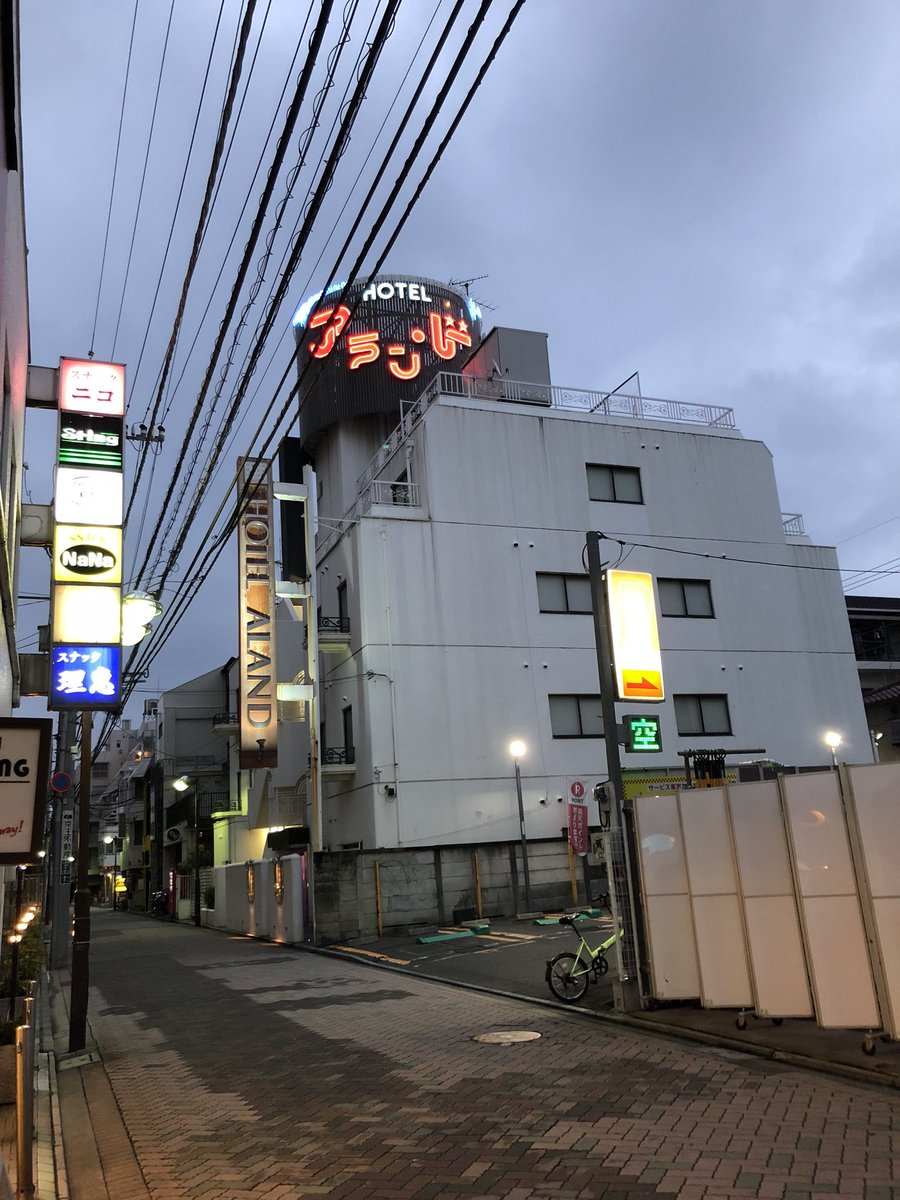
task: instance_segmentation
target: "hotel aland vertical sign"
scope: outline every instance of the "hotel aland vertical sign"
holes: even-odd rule
[[[261,460],[243,459],[239,462],[238,485],[239,520],[238,527],[239,562],[239,766],[241,770],[277,767],[277,689],[275,663],[275,573],[273,531],[273,496],[271,464]]]

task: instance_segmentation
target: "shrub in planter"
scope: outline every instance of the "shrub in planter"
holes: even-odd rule
[[[0,1105],[16,1102],[16,1049],[15,1040],[16,1022],[3,1019],[0,1023]]]
[[[30,981],[39,979],[44,961],[44,950],[43,933],[39,919],[31,922],[18,945],[17,982],[16,994],[20,996],[26,994],[27,989],[25,985]],[[0,957],[0,997],[10,997],[11,981],[13,946],[9,944],[4,935]]]
[[[215,909],[215,889],[213,886],[209,886],[204,889],[203,896],[203,900],[204,906],[208,909]]]

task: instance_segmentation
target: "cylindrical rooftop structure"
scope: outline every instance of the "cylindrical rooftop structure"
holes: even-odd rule
[[[293,321],[297,343],[297,362],[300,375],[300,439],[305,449],[311,449],[321,432],[345,418],[385,414],[400,417],[403,404],[413,402],[440,370],[457,370],[481,339],[481,314],[474,300],[450,285],[424,277],[383,275],[349,285],[339,283],[306,299],[297,309]]]

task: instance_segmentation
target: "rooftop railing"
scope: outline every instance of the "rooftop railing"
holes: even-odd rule
[[[434,401],[442,395],[516,403],[581,412],[601,417],[624,417],[637,420],[660,420],[726,429],[735,428],[734,410],[728,407],[698,404],[632,395],[516,381],[505,378],[485,379],[449,372],[439,372],[422,395],[406,409],[399,424],[382,446],[357,481],[360,493],[374,479]]]
[[[357,480],[358,498],[341,520],[324,530],[318,544],[318,553],[325,554],[353,524],[375,504],[389,503],[416,506],[419,502],[418,485],[376,479],[432,404],[442,395],[518,403],[585,413],[602,419],[611,417],[637,420],[685,423],[720,429],[735,429],[734,410],[729,407],[689,403],[613,392],[579,389],[509,380],[505,378],[483,379],[451,372],[439,372],[417,400],[403,410],[400,422],[383,444]]]

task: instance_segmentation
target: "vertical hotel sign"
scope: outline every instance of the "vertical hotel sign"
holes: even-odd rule
[[[58,403],[59,411],[54,512],[53,575],[51,614],[51,672],[49,704],[50,709],[110,710],[121,703],[121,615],[125,369],[121,364],[62,358],[59,369]]]
[[[273,496],[271,464],[265,460],[240,459],[238,473],[239,537],[239,727],[240,731],[239,766],[241,770],[277,767],[277,689],[275,665],[275,608],[273,522]]]

